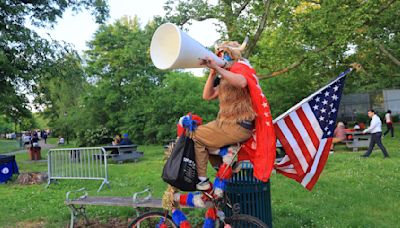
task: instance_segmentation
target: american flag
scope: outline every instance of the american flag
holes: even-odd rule
[[[286,153],[285,157],[275,166],[277,172],[295,180],[311,191],[318,179],[324,167],[328,157],[332,141],[339,106],[346,74],[352,70],[349,69],[342,73],[333,81],[305,99],[274,120],[274,125],[276,136]]]

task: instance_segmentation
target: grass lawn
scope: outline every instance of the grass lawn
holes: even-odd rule
[[[12,151],[15,151],[20,149],[20,146],[19,141],[13,140],[6,140],[0,139],[0,154]]]
[[[386,137],[383,141],[389,152],[391,159],[384,159],[380,150],[375,150],[369,158],[362,158],[358,157],[365,151],[351,152],[343,146],[336,146],[335,153],[330,156],[323,172],[313,191],[309,192],[299,184],[277,173],[271,177],[271,190],[273,223],[274,227],[398,227],[400,223],[400,164],[400,126],[396,125],[396,138]],[[130,197],[134,193],[148,187],[153,189],[155,197],[161,197],[166,186],[160,178],[163,165],[163,146],[140,146],[139,150],[144,151],[145,155],[138,163],[109,164],[109,177],[111,188],[104,187],[100,193],[96,193],[101,181],[84,181],[62,180],[46,189],[45,184],[37,185],[19,185],[12,182],[0,185],[0,210],[4,213],[0,218],[0,227],[66,227],[69,222],[69,210],[64,204],[66,192],[84,187],[89,190],[89,195],[120,196]],[[89,219],[97,219],[105,223],[112,218],[119,217],[123,222],[136,214],[132,208],[88,206],[87,210]],[[15,155],[21,172],[42,171],[47,171],[47,163],[27,163],[28,157],[26,153]],[[46,156],[45,150],[42,155]]]

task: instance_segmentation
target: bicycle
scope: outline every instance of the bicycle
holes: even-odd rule
[[[210,199],[213,204],[208,206],[213,207],[217,210],[216,216],[215,227],[222,228],[222,227],[227,228],[231,227],[235,228],[239,227],[248,228],[269,228],[264,222],[257,218],[253,216],[244,214],[240,214],[236,213],[241,209],[236,205],[231,205],[228,198],[225,193],[223,198],[216,199],[206,193],[202,194],[206,194]],[[130,228],[152,228],[159,227],[163,223],[169,228],[178,228],[179,226],[173,220],[171,216],[168,211],[151,211],[143,214],[134,219],[128,226]],[[223,212],[222,208],[228,208],[232,210],[232,216],[226,217],[224,212]]]
[[[240,205],[237,203],[232,205],[226,192],[224,192],[222,197],[218,197],[212,192],[201,192],[201,194],[207,198],[207,200],[204,208],[215,208],[216,214],[215,227],[234,227],[253,228],[251,227],[260,228],[267,228],[268,226],[262,221],[256,217],[249,215],[243,214],[239,214],[240,210]],[[175,228],[180,226],[174,222],[168,210],[162,211],[150,211],[143,214],[134,219],[127,227],[140,228],[150,228],[159,227],[163,223],[168,227]],[[171,141],[169,145],[164,149],[170,150],[170,152],[175,145],[175,142]],[[231,214],[231,216],[226,217],[224,212],[223,212],[222,208],[232,210],[227,214]],[[174,199],[175,203],[180,203],[178,199]],[[148,199],[152,197],[149,195],[143,198]],[[232,159],[233,162],[234,157],[236,157],[237,153],[235,153]],[[135,200],[140,199],[135,196]],[[203,208],[201,207],[192,207],[195,208]],[[232,166],[232,162],[228,165]]]

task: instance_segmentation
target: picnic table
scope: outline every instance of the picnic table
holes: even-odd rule
[[[106,150],[107,154],[107,158],[112,158],[112,160],[121,163],[125,161],[136,161],[140,158],[143,157],[143,152],[141,152],[137,151],[137,145],[133,144],[131,145],[119,145],[111,146],[113,145],[107,146],[103,146],[104,150]]]
[[[367,133],[365,134],[361,131],[355,131],[351,132],[346,132],[346,138],[345,142],[348,149],[349,148],[353,150],[353,152],[359,151],[358,150],[358,148],[365,148],[369,146],[371,139],[371,134]]]

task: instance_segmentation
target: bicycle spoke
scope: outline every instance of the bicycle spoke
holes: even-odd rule
[[[177,227],[173,222],[170,216],[169,215],[165,216],[165,214],[161,212],[150,212],[142,215],[137,218],[131,222],[128,227],[135,228],[155,228],[159,226],[160,224],[164,222],[167,226],[169,228],[175,228]]]

